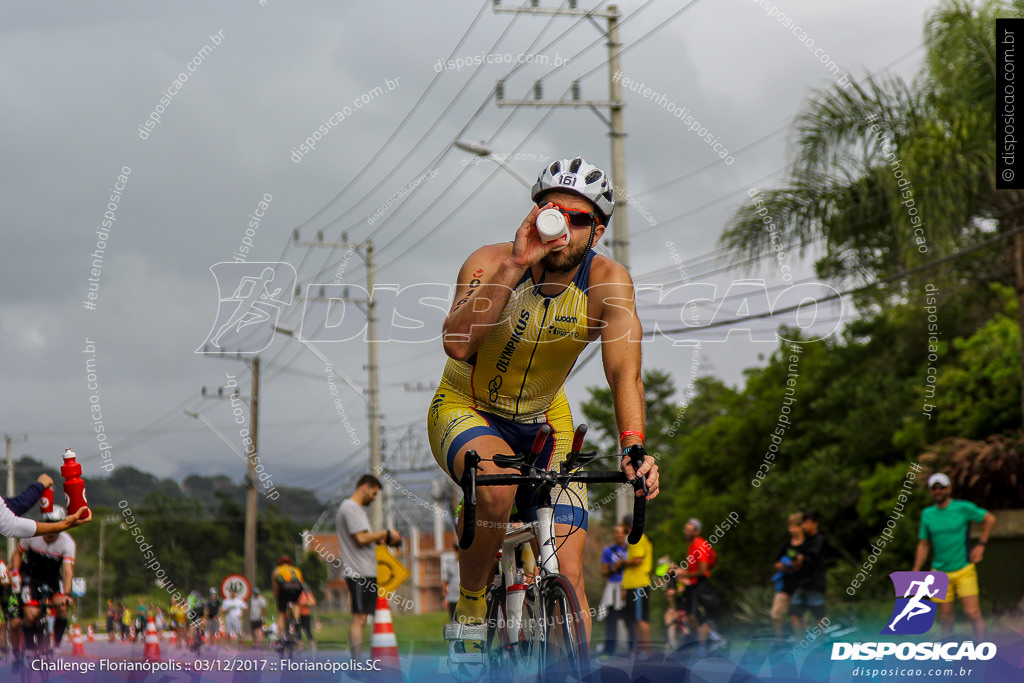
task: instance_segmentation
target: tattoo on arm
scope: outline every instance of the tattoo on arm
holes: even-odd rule
[[[457,311],[466,303],[470,300],[475,293],[477,289],[481,284],[481,278],[484,273],[483,269],[477,269],[473,274],[473,278],[470,282],[468,291],[452,308],[452,313]]]

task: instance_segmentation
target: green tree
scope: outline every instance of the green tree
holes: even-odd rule
[[[1017,302],[1010,288],[996,287],[1001,299],[1006,302],[1005,310],[995,315],[982,327],[968,337],[954,339],[953,346],[959,361],[955,366],[944,369],[935,401],[939,432],[958,435],[971,439],[978,439],[1014,428],[1018,422],[1017,407],[1021,395],[1020,378],[1015,371],[1017,357],[1020,351],[1020,329],[1017,324]]]
[[[645,370],[643,376],[646,415],[645,436],[645,448],[659,463],[659,467],[663,467],[662,462],[675,456],[678,450],[672,437],[674,423],[680,413],[680,407],[671,399],[677,390],[669,373],[658,370]],[[590,443],[597,442],[596,450],[602,454],[617,453],[620,449],[618,439],[620,433],[615,420],[611,390],[606,386],[588,387],[590,398],[582,403],[584,420],[590,430],[588,434]],[[605,509],[613,511],[614,485],[599,485],[588,486],[592,512]],[[603,460],[600,468],[618,467],[618,461],[613,464]]]
[[[996,190],[994,128],[996,63],[995,18],[1013,14],[1012,4],[996,0],[945,0],[929,18],[925,28],[926,57],[924,69],[912,84],[889,76],[871,76],[845,89],[838,86],[815,92],[796,122],[796,156],[781,187],[767,190],[737,212],[721,240],[736,256],[759,257],[774,253],[775,244],[804,253],[812,245],[823,243],[826,255],[816,264],[819,276],[849,280],[894,277],[909,283],[906,270],[992,238],[992,228],[1008,236],[1003,254],[1020,301],[1024,301],[1024,231],[1024,198],[1019,191]],[[937,279],[958,285],[957,266],[949,266]],[[1018,327],[1024,330],[1024,307],[1018,306]],[[1020,353],[1016,371],[1024,377],[1024,355]],[[770,219],[779,230],[771,232],[763,221]],[[874,294],[871,298],[882,302],[892,298]],[[1024,416],[1024,403],[1021,399],[1017,416]]]
[[[673,424],[679,412],[679,406],[672,400],[676,390],[672,377],[666,371],[648,369],[643,372],[646,417],[645,434],[645,447],[649,453],[669,452],[672,442],[671,433]],[[584,418],[590,429],[589,436],[592,441],[596,433],[603,452],[613,452],[618,449],[619,430],[615,422],[613,401],[610,388],[602,386],[589,388],[590,398],[582,403]]]
[[[324,590],[328,577],[327,565],[317,552],[309,550],[299,560],[297,566],[301,570],[306,583],[313,592],[318,601],[324,599]]]

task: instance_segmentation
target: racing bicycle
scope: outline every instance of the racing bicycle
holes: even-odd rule
[[[287,659],[292,659],[295,647],[300,641],[299,623],[294,614],[297,608],[297,604],[293,602],[289,602],[286,609],[284,631],[275,645],[275,649],[282,660]]]
[[[202,648],[204,627],[203,620],[204,608],[202,604],[198,604],[186,611],[186,624],[185,628],[188,652],[191,652],[193,657],[199,657]]]
[[[559,570],[557,553],[559,546],[554,530],[554,508],[550,494],[556,486],[565,490],[571,482],[590,483],[627,483],[626,474],[621,471],[586,472],[581,469],[598,457],[596,452],[581,453],[587,426],[580,424],[574,435],[571,451],[558,470],[546,470],[535,464],[552,429],[546,423],[539,429],[530,452],[511,455],[495,454],[491,460],[496,465],[519,473],[485,475],[477,474],[482,458],[474,451],[467,451],[460,486],[463,491],[463,529],[459,544],[464,550],[473,543],[476,524],[476,486],[529,486],[534,493],[536,520],[518,527],[508,527],[499,558],[499,572],[486,594],[486,619],[483,626],[448,624],[445,628],[445,640],[478,639],[484,642],[483,654],[451,652],[449,660],[457,669],[452,673],[467,674],[483,666],[488,677],[505,680],[536,676],[542,681],[564,681],[568,675],[579,680],[589,672],[589,649],[579,602],[573,586]],[[631,484],[644,495],[634,498],[634,524],[629,537],[630,545],[638,542],[643,532],[648,490],[644,478],[637,476]],[[516,566],[516,551],[527,544],[535,545],[540,550],[536,574],[527,586],[525,575]],[[634,472],[640,467],[643,455],[629,455]],[[623,452],[608,457],[627,457]]]

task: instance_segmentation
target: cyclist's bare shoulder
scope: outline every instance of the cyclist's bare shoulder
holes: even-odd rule
[[[603,329],[620,317],[622,324],[631,325],[632,319],[636,317],[635,308],[635,291],[633,281],[627,269],[619,263],[602,255],[595,255],[592,262],[588,290],[588,316],[592,322],[592,328]]]
[[[633,287],[633,281],[625,266],[601,254],[595,254],[591,264],[590,279],[589,283],[591,288],[595,286],[614,285]]]

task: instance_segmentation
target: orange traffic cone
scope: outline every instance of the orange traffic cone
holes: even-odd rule
[[[176,645],[177,638],[176,631],[172,629],[170,632],[169,639],[170,645]]]
[[[145,633],[144,659],[148,661],[161,661],[161,657],[159,643],[159,639],[155,625],[154,618],[150,615],[147,625]]]
[[[95,639],[94,636],[94,629],[92,625],[87,627],[87,640],[89,643],[93,643]]]
[[[75,625],[72,640],[72,656],[85,656],[80,626]]]
[[[373,630],[371,638],[371,658],[382,660],[383,667],[396,669],[400,668],[398,653],[397,641],[388,602],[383,596],[378,595],[375,612]]]

